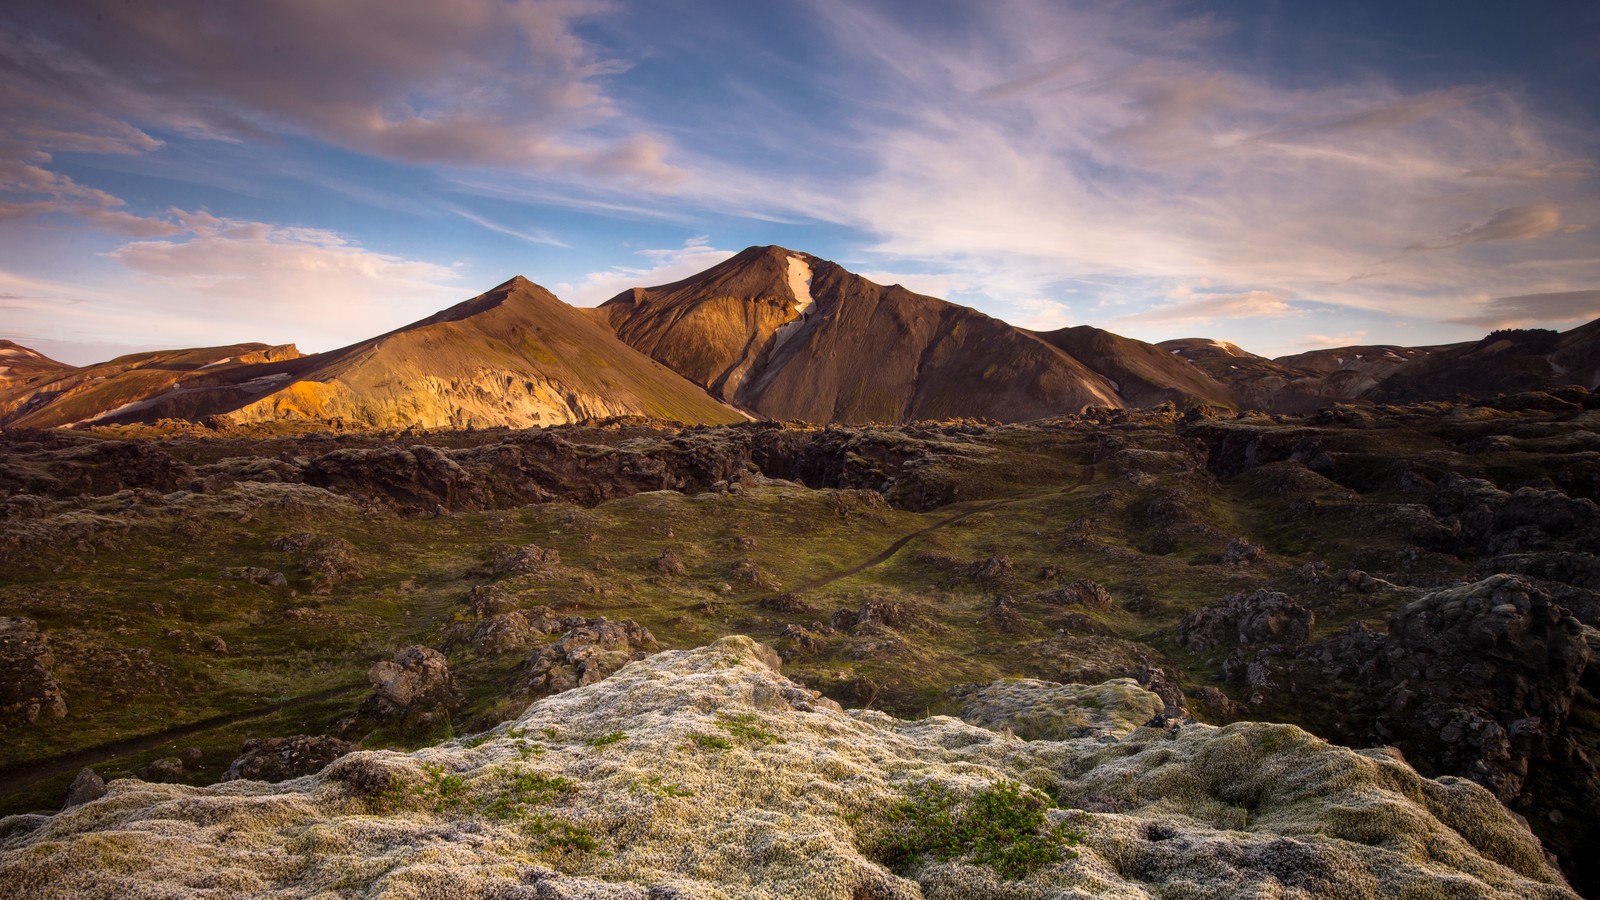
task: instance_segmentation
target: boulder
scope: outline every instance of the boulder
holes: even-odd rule
[[[629,619],[614,622],[602,617],[589,618],[569,617],[560,623],[566,630],[560,638],[531,655],[523,667],[523,692],[538,696],[554,694],[600,681],[634,660],[641,659],[658,649],[658,644],[648,629]]]
[[[106,795],[107,791],[104,779],[91,768],[83,768],[78,774],[68,789],[63,809],[69,809],[100,798]]]
[[[254,781],[279,782],[319,772],[329,763],[353,750],[354,745],[334,737],[322,735],[296,735],[291,737],[278,737],[248,740],[242,745],[240,755],[232,761],[221,780],[226,781],[245,779]]]
[[[47,638],[32,620],[20,617],[0,617],[0,731],[18,725],[35,723],[41,716],[60,719],[66,716],[67,707],[63,693],[53,674],[54,660]]]
[[[1281,592],[1258,590],[1231,596],[1221,603],[1185,615],[1179,624],[1178,642],[1193,652],[1202,652],[1236,644],[1242,645],[1267,643],[1292,645],[1302,643],[1308,639],[1315,621],[1314,613]]]
[[[414,645],[399,651],[391,661],[379,661],[368,672],[373,691],[361,708],[361,713],[383,723],[397,726],[404,731],[426,731],[443,722],[448,722],[450,710],[465,700],[449,670],[445,657],[435,649]]]

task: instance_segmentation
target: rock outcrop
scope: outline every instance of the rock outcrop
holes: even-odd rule
[[[54,658],[47,639],[32,620],[20,617],[0,617],[0,731],[19,725],[33,724],[41,717],[62,718],[68,713],[65,697],[53,674]]]
[[[1186,615],[1179,624],[1178,642],[1194,652],[1202,652],[1228,646],[1270,643],[1277,644],[1299,644],[1308,639],[1315,621],[1315,613],[1281,592],[1257,590],[1230,596],[1223,602]]]
[[[328,763],[354,750],[354,745],[334,737],[323,735],[296,735],[289,737],[280,737],[248,740],[241,747],[240,755],[232,761],[223,776],[222,781],[244,779],[269,782],[278,782],[320,772]]]
[[[821,900],[1068,896],[1286,897],[1353,898],[1404,896],[1562,900],[1574,898],[1529,832],[1482,788],[1464,779],[1423,779],[1392,752],[1340,749],[1291,726],[1243,723],[1131,729],[1125,721],[1092,737],[1030,742],[943,716],[908,722],[874,711],[845,712],[777,674],[775,654],[745,638],[731,636],[700,650],[660,653],[595,684],[540,701],[517,720],[479,738],[410,753],[356,752],[315,776],[279,785],[241,780],[205,788],[116,780],[108,796],[53,816],[0,819],[0,884],[24,896],[355,893],[390,896],[817,898]],[[1021,837],[1040,853],[1027,865],[1003,867],[959,846],[944,854],[921,852],[906,824],[932,799],[981,797],[1031,811]],[[1066,686],[1017,684],[999,708],[1017,711],[1065,699]],[[1137,688],[1121,684],[1104,689],[1136,706]]]
[[[450,710],[459,705],[464,699],[450,672],[445,657],[436,650],[421,646],[410,646],[398,652],[392,661],[379,661],[368,670],[373,692],[363,703],[358,714],[405,732],[425,733],[449,721]]]
[[[537,696],[554,694],[600,681],[630,662],[641,658],[658,649],[658,644],[650,631],[632,620],[611,621],[602,616],[593,618],[569,617],[559,624],[566,630],[559,639],[535,652],[524,664],[524,691]]]

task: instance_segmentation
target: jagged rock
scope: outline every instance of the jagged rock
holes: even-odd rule
[[[648,629],[629,619],[614,622],[602,617],[589,618],[570,617],[561,621],[560,626],[567,629],[560,638],[533,654],[524,665],[523,692],[538,695],[555,694],[600,681],[630,662],[642,658],[659,647]]]
[[[793,614],[809,614],[816,611],[815,607],[806,601],[798,594],[794,592],[786,592],[764,598],[757,603],[763,608],[782,613]]]
[[[1479,786],[1460,779],[1423,779],[1391,751],[1338,748],[1292,726],[1251,723],[1142,728],[1058,741],[1026,741],[941,715],[907,722],[871,710],[846,713],[776,673],[772,651],[736,636],[699,650],[662,653],[623,669],[601,684],[542,700],[480,741],[431,747],[414,753],[354,752],[307,779],[276,785],[242,781],[206,788],[114,781],[108,801],[38,821],[1,820],[0,882],[25,892],[94,897],[131,891],[178,897],[206,884],[235,895],[308,894],[329,889],[372,895],[638,898],[683,896],[796,897],[834,900],[1097,895],[1123,897],[1470,897],[1485,900],[1574,900],[1527,830]],[[1046,823],[1082,831],[1075,858],[1039,866],[1010,881],[969,855],[909,865],[874,851],[895,825],[886,814],[927,784],[962,799],[1005,783],[1040,806]],[[561,787],[532,798],[509,787],[530,773]],[[1109,690],[1139,701],[1137,689],[1123,684]],[[452,778],[448,802],[438,786]]]
[[[472,646],[481,653],[493,655],[524,651],[538,643],[540,638],[558,631],[562,626],[562,622],[548,606],[539,606],[532,609],[495,613],[480,621],[472,633],[470,640]]]
[[[223,782],[242,779],[269,782],[277,782],[312,774],[322,770],[327,764],[353,750],[354,745],[330,736],[295,735],[291,737],[279,737],[248,740],[242,745],[240,755],[232,761],[222,778]]]
[[[1193,700],[1209,715],[1225,723],[1239,719],[1243,711],[1236,702],[1220,689],[1210,685],[1197,688],[1192,694]]]
[[[1266,555],[1264,548],[1241,537],[1233,537],[1223,551],[1221,560],[1224,565],[1237,566],[1246,566],[1264,559]]]
[[[106,784],[103,778],[91,768],[83,768],[78,774],[68,789],[63,807],[63,809],[69,809],[103,797],[107,792]]]
[[[1198,610],[1183,617],[1178,628],[1178,642],[1194,652],[1203,652],[1234,644],[1299,644],[1307,640],[1315,621],[1314,613],[1283,593],[1264,590],[1232,595],[1220,604]]]
[[[987,686],[969,686],[952,690],[949,695],[964,702],[959,716],[965,722],[992,730],[1009,729],[1021,739],[1057,741],[1078,738],[1121,739],[1163,713],[1164,701],[1129,677],[1095,685],[1061,684],[1031,679],[997,681]]]
[[[424,732],[449,719],[450,710],[465,700],[449,670],[445,657],[435,649],[415,645],[400,650],[391,661],[380,661],[372,666],[367,675],[374,691],[363,703],[359,714],[398,727],[401,731]]]
[[[488,553],[491,572],[497,576],[538,575],[547,573],[560,565],[561,559],[558,549],[553,548],[542,548],[532,544],[520,547],[501,545],[490,548]]]
[[[330,593],[333,588],[364,576],[355,555],[355,549],[348,541],[336,536],[307,533],[286,535],[273,543],[274,549],[300,556],[300,567],[310,580],[312,592],[321,594]]]
[[[261,567],[248,566],[250,567],[235,567],[223,570],[221,577],[225,579],[246,581],[254,584],[277,587],[287,586],[287,578],[284,573]]]
[[[137,777],[143,780],[153,782],[174,782],[184,777],[186,773],[183,761],[177,757],[163,757],[152,761],[137,770]]]
[[[780,635],[780,651],[787,658],[798,655],[803,656],[814,655],[826,648],[826,637],[821,633],[826,627],[817,622],[811,629],[792,623],[785,626]]]
[[[857,610],[837,609],[830,618],[830,626],[837,631],[848,631],[858,635],[877,633],[886,628],[902,628],[926,623],[926,618],[910,603],[897,601],[866,600]]]
[[[1439,770],[1466,775],[1509,801],[1521,793],[1532,758],[1549,754],[1548,738],[1559,733],[1569,714],[1582,675],[1592,656],[1579,622],[1542,592],[1518,576],[1498,575],[1474,583],[1431,593],[1407,605],[1392,619],[1384,653],[1393,688],[1387,699],[1386,727],[1408,737],[1411,752],[1424,754]]]
[[[53,674],[54,660],[47,638],[32,620],[21,617],[0,617],[0,731],[19,724],[33,724],[42,715],[58,719],[66,716],[67,707],[63,693]]]
[[[981,579],[995,581],[1007,581],[1015,578],[1014,565],[1008,556],[1000,554],[991,555],[986,559],[973,563],[970,569],[972,576]]]
[[[1025,622],[1017,607],[1015,598],[1008,594],[1000,594],[993,599],[989,613],[989,621],[997,631],[1006,634],[1017,634],[1025,631]]]
[[[1108,589],[1099,583],[1089,579],[1077,579],[1060,588],[1036,593],[1029,596],[1029,600],[1068,606],[1081,606],[1096,610],[1109,610],[1113,604],[1113,599]]]
[[[654,566],[657,572],[665,575],[679,577],[684,576],[688,570],[673,549],[667,548],[662,550],[654,562]]]
[[[733,580],[761,590],[774,591],[781,589],[781,583],[774,577],[763,569],[753,560],[747,558],[737,561],[731,569],[730,575]]]
[[[503,588],[494,584],[476,585],[471,588],[465,598],[471,609],[474,617],[481,619],[514,610],[516,606],[516,599]]]

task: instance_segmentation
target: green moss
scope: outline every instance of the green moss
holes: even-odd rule
[[[877,840],[877,853],[885,864],[907,875],[927,860],[946,861],[959,858],[992,869],[1008,880],[1022,877],[1076,855],[1070,848],[1082,839],[1082,832],[1073,830],[1064,822],[1051,825],[1045,812],[1053,805],[1047,794],[1014,782],[1000,781],[965,797],[941,784],[931,782],[915,786],[886,814],[890,825]]]

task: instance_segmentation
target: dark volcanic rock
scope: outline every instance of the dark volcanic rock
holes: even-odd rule
[[[103,797],[108,792],[103,778],[91,768],[83,768],[78,774],[68,789],[63,809],[69,809]]]
[[[1264,590],[1230,596],[1222,603],[1187,614],[1179,624],[1178,642],[1196,653],[1234,644],[1300,644],[1308,638],[1315,621],[1314,613],[1283,593]]]
[[[312,774],[322,770],[327,764],[355,749],[353,744],[325,735],[297,735],[290,737],[280,737],[247,740],[242,746],[240,755],[232,762],[221,780],[226,781],[243,779],[256,781],[277,782]]]
[[[589,618],[571,617],[560,622],[566,631],[559,639],[534,653],[524,665],[524,691],[539,696],[558,693],[602,680],[628,663],[643,658],[658,649],[658,644],[649,630],[630,619],[613,622],[601,617]]]
[[[1406,606],[1392,619],[1385,652],[1392,688],[1385,725],[1405,735],[1442,771],[1464,774],[1510,801],[1522,791],[1531,758],[1544,749],[1545,739],[1559,732],[1566,720],[1591,653],[1576,619],[1551,602],[1549,596],[1516,576],[1496,575],[1475,583],[1432,593]]]
[[[399,651],[392,661],[382,661],[373,665],[368,676],[374,691],[361,706],[361,713],[378,721],[395,725],[404,731],[425,731],[439,723],[448,721],[450,710],[462,703],[464,699],[449,670],[445,657],[436,650],[420,646],[412,646]]]
[[[0,617],[0,731],[18,724],[32,724],[42,715],[62,719],[67,713],[65,698],[53,674],[54,658],[46,638],[32,620],[19,617]]]
[[[481,653],[496,655],[526,650],[538,643],[541,638],[562,628],[562,622],[548,606],[540,606],[526,610],[514,610],[492,614],[483,619],[473,631],[470,640],[473,647]]]

